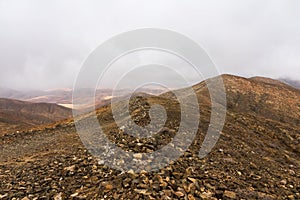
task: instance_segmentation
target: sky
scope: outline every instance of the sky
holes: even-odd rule
[[[220,73],[229,73],[246,77],[257,76],[264,76],[274,78],[286,77],[300,80],[300,1],[296,0],[228,0],[224,1],[210,0],[205,1],[197,0],[150,0],[84,0],[80,1],[74,0],[0,0],[0,86],[21,90],[26,89],[50,89],[72,87],[84,62],[93,50],[113,36],[131,30],[148,27],[172,30],[188,36],[201,45],[206,51],[217,67]],[[113,75],[118,71],[117,67],[111,73],[106,75],[107,87],[110,79],[118,79]],[[129,66],[131,57],[124,61]],[[176,59],[173,59],[171,63],[175,63]],[[167,77],[172,81],[172,77]],[[164,59],[168,59],[167,55]]]

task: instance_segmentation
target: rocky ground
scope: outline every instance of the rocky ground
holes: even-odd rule
[[[201,160],[198,156],[198,152],[206,132],[209,121],[209,107],[201,109],[201,124],[197,135],[191,146],[180,158],[169,165],[155,172],[149,172],[143,171],[137,174],[132,171],[122,172],[101,164],[83,146],[72,121],[68,121],[41,129],[7,135],[0,137],[1,154],[0,159],[0,199],[109,199],[261,199],[300,199],[300,174],[299,129],[296,118],[290,123],[277,119],[276,114],[278,110],[270,117],[244,111],[236,111],[235,104],[237,100],[235,99],[227,113],[225,126],[221,132],[221,136],[217,144],[209,155]],[[109,138],[125,150],[131,150],[137,152],[151,152],[166,144],[176,131],[178,115],[176,103],[169,103],[167,127],[153,139],[139,140],[125,134],[112,122],[111,112],[109,108],[101,108],[98,112],[100,122],[104,127]],[[144,99],[136,97],[131,112],[135,121],[141,125],[149,123],[147,112],[150,106],[146,102],[158,102],[156,97]],[[299,114],[297,109],[285,115],[290,119]],[[141,145],[134,145],[138,140]],[[166,99],[158,101],[163,104]]]

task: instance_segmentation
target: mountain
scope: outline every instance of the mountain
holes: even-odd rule
[[[300,89],[300,81],[298,80],[294,80],[287,78],[283,78],[279,79],[279,80],[289,85],[298,89]]]
[[[10,98],[14,96],[19,96],[24,95],[19,91],[4,87],[0,87],[0,97],[3,98]]]
[[[0,98],[0,135],[11,132],[18,131],[35,127],[35,126],[48,124],[65,119],[70,118],[72,115],[71,109],[66,108],[55,104],[43,103],[35,103],[22,101],[11,99]]]
[[[58,104],[65,107],[73,108],[72,101],[73,103],[73,93],[72,89],[64,88],[66,89],[58,89],[42,91],[43,90],[38,90],[20,91],[2,87],[0,87],[0,98],[14,99],[31,102],[38,103],[53,103]],[[91,106],[91,103],[88,103],[87,95],[90,94],[91,89],[95,94],[95,100],[98,107],[104,104],[109,100],[116,97],[112,97],[112,89],[99,89],[95,90],[90,88],[82,88],[77,94],[80,99],[80,102],[84,102],[85,98],[87,103],[84,105],[82,105],[82,108],[86,108]],[[156,88],[144,88],[142,91],[152,94],[158,94],[163,92],[163,90]],[[117,97],[118,98],[128,93],[128,89],[123,89],[117,92],[121,96]]]
[[[178,159],[157,171],[136,173],[129,171],[125,173],[102,164],[86,150],[77,134],[72,120],[68,120],[43,129],[0,137],[0,145],[2,149],[0,160],[0,197],[9,199],[14,198],[34,198],[61,199],[65,198],[80,199],[211,199],[300,199],[300,143],[299,139],[300,95],[300,90],[270,79],[245,78],[229,75],[222,75],[227,97],[227,104],[223,106],[216,91],[218,107],[227,107],[226,118],[223,130],[219,130],[220,137],[215,147],[205,158],[199,159],[198,153],[207,131],[211,118],[211,102],[207,84],[214,85],[216,77],[192,86],[200,106],[200,123],[197,134],[188,150]],[[181,116],[180,106],[172,91],[157,96],[140,94],[132,96],[129,106],[131,117],[137,125],[144,126],[150,124],[149,111],[151,105],[158,104],[165,106],[167,117],[165,127],[151,138],[136,138],[123,131],[135,132],[126,127],[118,128],[112,114],[111,106],[107,104],[97,110],[98,119],[106,136],[113,142],[124,150],[136,152],[152,152],[159,149],[171,141],[179,128]],[[81,121],[88,120],[92,115],[88,114],[75,119]],[[125,102],[121,99],[115,106],[122,109]],[[142,154],[137,154],[137,159],[143,158]],[[127,162],[125,157],[121,163]],[[187,97],[192,93],[186,92]]]
[[[275,84],[283,86],[288,86],[286,85],[293,87],[297,89],[300,89],[300,81],[298,80],[294,80],[287,78],[279,78],[278,80],[269,78],[256,76],[257,77],[253,77],[250,79],[255,80],[256,80],[269,84]]]
[[[288,84],[280,80],[273,79],[265,77],[255,76],[257,77],[252,77],[249,79],[254,80],[255,80],[259,82],[263,82],[263,83],[276,85],[281,86],[287,86]]]

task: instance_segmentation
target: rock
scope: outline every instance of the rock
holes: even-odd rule
[[[93,165],[92,168],[92,170],[97,170],[99,168],[95,165]]]
[[[180,191],[176,191],[174,194],[178,197],[182,197],[186,195],[184,193]]]
[[[105,190],[112,190],[113,189],[113,185],[109,184],[108,183],[105,187]]]
[[[296,200],[295,199],[294,195],[290,195],[289,194],[288,199],[292,200]]]
[[[276,198],[272,195],[262,192],[258,192],[257,194],[259,199],[274,199]]]
[[[75,194],[74,192],[71,196],[70,194],[70,197],[75,197],[79,195],[79,193],[77,192]]]
[[[130,178],[127,178],[122,181],[123,187],[127,188],[128,187],[130,186],[131,180]]]
[[[291,170],[288,170],[290,175],[294,175],[292,176],[296,175],[295,171],[290,169]]]
[[[164,181],[163,180],[160,184],[161,187],[167,187],[168,185],[168,183]]]
[[[90,179],[91,183],[96,184],[98,180],[98,177],[94,176],[93,175]]]
[[[192,194],[188,194],[188,200],[196,200],[194,196]]]
[[[231,199],[236,199],[236,193],[231,191],[225,190],[223,194],[223,198],[224,197]]]
[[[208,191],[209,192],[204,192],[201,194],[200,195],[201,198],[204,199],[211,199],[212,195],[212,193]]]
[[[25,197],[20,200],[31,200],[27,197]]]
[[[195,184],[197,183],[197,180],[194,178],[192,178],[188,177],[188,180]]]
[[[126,127],[125,126],[121,126],[120,129],[122,131],[124,131]]]
[[[137,153],[133,154],[133,157],[137,159],[142,159],[142,155],[143,157],[142,153]]]
[[[117,200],[120,199],[120,194],[116,193],[114,193],[113,196],[113,198]]]
[[[285,185],[287,184],[287,180],[285,179],[284,179],[280,181],[280,184]]]
[[[135,192],[141,194],[145,195],[149,195],[152,194],[148,192],[147,189],[134,189]]]
[[[63,200],[63,193],[61,192],[59,193],[58,193],[55,195],[53,197],[54,200]]]
[[[130,169],[127,173],[134,175],[135,175],[137,174],[133,171],[135,170]]]
[[[6,194],[2,195],[0,193],[0,199],[2,199],[8,196],[7,192]]]
[[[64,170],[72,172],[76,171],[75,170],[75,165],[71,165],[73,166],[65,167]]]

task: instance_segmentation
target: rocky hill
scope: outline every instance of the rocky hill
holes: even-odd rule
[[[0,137],[1,154],[0,159],[0,199],[105,199],[214,199],[300,199],[300,139],[299,134],[300,100],[300,91],[287,85],[267,82],[260,79],[250,79],[229,75],[222,75],[227,95],[227,110],[224,128],[220,132],[220,137],[216,145],[208,156],[202,159],[197,156],[209,125],[211,110],[210,96],[205,82],[200,83],[192,87],[197,95],[200,107],[200,123],[197,135],[188,150],[177,160],[158,171],[152,172],[143,171],[138,174],[131,171],[125,173],[101,164],[86,150],[75,130],[74,123],[70,120],[39,130]],[[145,138],[139,139],[127,134],[115,124],[110,105],[103,106],[97,110],[98,119],[108,138],[124,150],[139,152],[153,152],[172,140],[178,129],[180,118],[180,106],[171,91],[159,96],[146,95],[145,97],[137,95],[131,99],[129,107],[132,119],[140,126],[144,126],[150,123],[148,110],[152,104],[160,104],[165,106],[168,117],[164,128],[152,138]],[[121,101],[118,105],[123,106]]]
[[[0,98],[0,135],[16,131],[20,131],[38,126],[39,125],[43,125],[48,124],[65,119],[70,118],[72,115],[71,109],[66,108],[55,104],[43,103],[34,103],[16,100]]]

